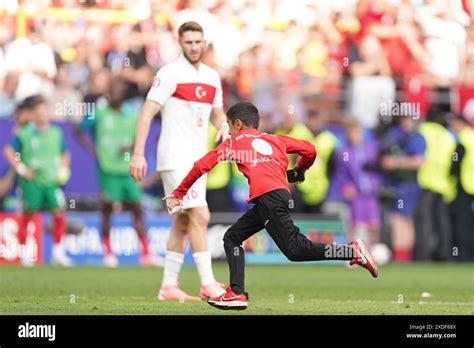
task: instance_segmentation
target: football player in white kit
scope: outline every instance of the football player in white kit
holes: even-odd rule
[[[183,54],[176,60],[164,66],[158,71],[141,111],[137,125],[134,152],[130,165],[130,173],[137,181],[141,181],[146,174],[147,164],[143,154],[152,118],[161,110],[162,128],[158,144],[157,159],[157,170],[160,174],[164,187],[165,195],[169,195],[187,174],[195,162],[207,152],[208,127],[209,120],[218,129],[223,138],[228,138],[228,126],[223,108],[222,89],[218,72],[200,62],[206,46],[202,28],[197,22],[185,22],[178,29],[179,41]],[[210,216],[206,200],[206,177],[202,176],[192,187],[183,201],[182,209],[174,212],[171,231],[167,246],[163,279],[158,295],[158,300],[195,300],[210,298],[224,293],[223,284],[218,283],[214,277],[207,242],[207,228]],[[189,236],[194,259],[200,278],[200,297],[190,296],[179,288],[178,277],[184,258],[184,251]]]

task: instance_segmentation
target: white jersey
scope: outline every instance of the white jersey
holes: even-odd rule
[[[197,70],[182,54],[178,59],[162,67],[156,74],[153,84],[146,98],[162,104],[162,127],[157,149],[157,171],[163,171],[181,168],[191,169],[193,163],[207,153],[208,133],[208,125],[212,108],[223,108],[222,89],[218,73],[206,65],[201,63]]]

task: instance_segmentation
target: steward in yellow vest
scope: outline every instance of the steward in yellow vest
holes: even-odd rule
[[[285,113],[283,121],[281,127],[275,130],[275,134],[279,135],[283,135],[295,138],[301,140],[312,141],[314,137],[313,133],[310,130],[305,124],[300,122],[296,119],[296,115],[292,113]],[[292,210],[296,213],[305,212],[304,209],[301,195],[302,195],[298,185],[289,185],[292,192],[292,196],[295,203],[294,210]],[[289,160],[288,169],[293,168],[297,158],[297,155],[293,154],[288,155]]]
[[[457,185],[457,196],[450,206],[451,210],[453,233],[453,246],[458,247],[453,251],[455,260],[465,262],[470,261],[474,261],[474,130],[463,117],[451,117],[449,121],[449,126],[457,136],[458,142],[452,168],[452,173],[455,178]]]
[[[305,129],[299,128],[300,138],[311,142],[315,145],[317,152],[317,157],[315,162],[305,174],[305,181],[296,186],[300,194],[303,207],[302,211],[306,213],[319,213],[321,205],[325,200],[329,190],[330,182],[330,178],[335,168],[335,159],[334,155],[338,142],[336,136],[330,131],[325,129],[328,124],[328,116],[313,111],[309,113]],[[295,134],[296,138],[299,135]]]
[[[291,137],[301,140],[312,141],[313,135],[311,131],[302,123],[297,122],[293,124],[291,128],[278,128],[274,133],[278,135],[283,135]],[[293,167],[296,159],[296,155],[289,155],[290,162],[289,163],[289,168]]]
[[[415,260],[434,260],[443,261],[452,259],[452,228],[448,203],[452,202],[456,195],[455,179],[451,174],[451,170],[456,148],[456,141],[453,135],[443,124],[446,118],[445,113],[435,111],[429,113],[429,121],[421,123],[418,128],[419,133],[423,136],[426,144],[425,161],[418,171],[417,179],[422,191],[419,197],[415,214],[415,229],[416,233],[415,244]]]
[[[454,179],[450,174],[456,147],[456,142],[454,136],[444,127],[440,124],[435,122],[423,122],[418,128],[418,130],[425,140],[426,146],[425,162],[419,169],[417,179],[420,187],[440,194],[446,203],[450,202],[456,197],[455,183]]]
[[[330,177],[334,163],[333,155],[336,148],[337,138],[329,130],[323,130],[312,139],[311,141],[315,146],[317,150],[317,157],[312,167],[311,166],[305,174],[305,181],[299,184],[297,187],[302,193],[302,199],[306,212],[317,212],[317,208],[322,204],[325,199],[329,189],[330,181]]]

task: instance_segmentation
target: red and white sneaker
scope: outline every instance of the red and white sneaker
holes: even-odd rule
[[[157,298],[161,301],[198,301],[202,300],[199,297],[191,296],[187,294],[179,288],[179,284],[175,284],[177,285],[172,285],[162,286],[159,291]]]
[[[216,281],[216,282],[212,283],[208,285],[201,285],[200,290],[200,295],[201,299],[205,300],[219,296],[225,294],[226,291],[223,284]]]
[[[248,304],[247,305],[248,298],[247,294],[235,294],[229,284],[225,293],[219,296],[208,299],[207,303],[216,308],[224,310],[244,310],[247,308]]]
[[[349,244],[355,252],[356,257],[351,260],[349,264],[351,267],[355,264],[367,269],[375,279],[378,275],[378,269],[376,264],[368,250],[364,241],[360,239],[357,239]]]

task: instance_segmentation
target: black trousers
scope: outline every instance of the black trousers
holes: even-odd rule
[[[415,230],[415,235],[414,258],[417,260],[427,260],[444,261],[452,259],[452,233],[449,209],[448,205],[443,201],[443,197],[438,193],[423,189],[418,200],[414,218]]]
[[[453,230],[453,247],[457,247],[457,251],[454,255],[454,259],[457,261],[474,261],[474,195],[470,195],[464,191],[464,189],[459,184],[458,189],[458,195],[451,205],[451,218]]]
[[[289,211],[293,205],[290,193],[283,189],[278,189],[258,197],[253,201],[255,205],[250,209],[231,226],[224,235],[224,247],[230,271],[230,285],[235,293],[244,293],[244,270],[245,266],[244,251],[242,247],[243,241],[265,228],[284,255],[291,261],[347,260],[354,258],[352,247],[345,245],[333,246],[320,243],[314,243],[304,236],[292,220]]]

